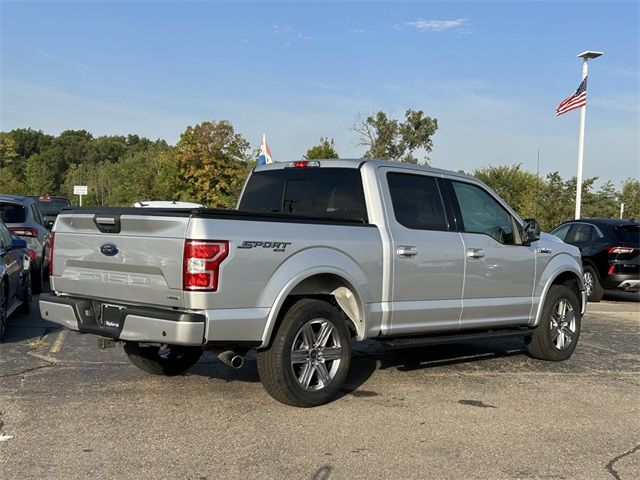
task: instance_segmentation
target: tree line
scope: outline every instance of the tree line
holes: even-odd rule
[[[258,151],[226,120],[204,122],[186,128],[174,147],[162,139],[152,140],[136,135],[95,137],[85,130],[67,130],[55,136],[28,127],[0,133],[0,193],[23,195],[63,195],[74,201],[73,185],[88,185],[88,193],[82,204],[94,206],[126,206],[142,200],[182,200],[202,203],[213,208],[234,208],[247,175],[256,164]],[[576,178],[565,180],[556,171],[543,178],[522,169],[521,165],[485,167],[470,173],[484,181],[509,203],[521,216],[538,218],[543,228],[548,229],[573,216]],[[358,145],[364,148],[363,157],[405,162],[430,164],[428,156],[432,149],[432,138],[438,127],[437,119],[426,116],[422,111],[406,110],[403,120],[394,119],[382,112],[358,118],[352,127]],[[625,202],[625,218],[640,218],[640,182],[636,179],[626,180],[619,191],[608,181],[595,192],[593,187],[597,178],[587,178],[583,184],[583,216],[618,217],[620,203]],[[307,159],[339,158],[333,139],[321,137],[319,143],[309,148],[303,157]]]

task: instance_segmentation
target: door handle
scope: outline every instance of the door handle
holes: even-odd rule
[[[466,255],[468,259],[477,259],[484,258],[484,253],[482,249],[470,248],[468,249],[467,250]]]
[[[417,254],[417,248],[414,246],[398,246],[396,250],[396,254],[401,257],[405,257],[410,258],[415,257]]]

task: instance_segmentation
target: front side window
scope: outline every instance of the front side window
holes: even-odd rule
[[[411,229],[426,230],[447,230],[448,226],[442,202],[436,180],[432,177],[420,175],[391,172],[387,174],[387,179],[395,217],[399,224]]]
[[[507,244],[514,244],[515,240],[513,228],[513,220],[510,214],[491,195],[481,188],[475,185],[453,181],[452,183],[461,213],[465,232],[485,234],[490,236],[500,243]]]

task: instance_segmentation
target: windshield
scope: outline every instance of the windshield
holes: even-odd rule
[[[25,223],[25,208],[21,205],[10,203],[4,203],[0,202],[0,220],[8,224],[19,223]]]
[[[616,236],[618,240],[623,243],[629,243],[636,246],[640,246],[640,225],[623,225],[615,228]]]
[[[64,208],[69,206],[68,200],[64,199],[56,199],[44,200],[38,199],[37,202],[40,209],[44,214],[52,214],[56,215]]]

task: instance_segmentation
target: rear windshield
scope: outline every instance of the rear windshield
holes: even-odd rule
[[[23,206],[11,203],[6,203],[0,202],[0,220],[8,224],[17,223],[25,223],[25,210]]]
[[[57,214],[64,208],[69,206],[68,200],[62,199],[56,199],[44,200],[38,199],[37,202],[40,209],[44,214]]]
[[[615,227],[616,236],[619,241],[625,243],[629,243],[637,246],[640,245],[640,225],[626,225],[622,226]]]
[[[279,213],[319,217],[336,218],[367,221],[360,171],[355,169],[337,168],[312,168],[296,168],[255,172],[251,176],[247,184],[239,205],[240,211]]]

